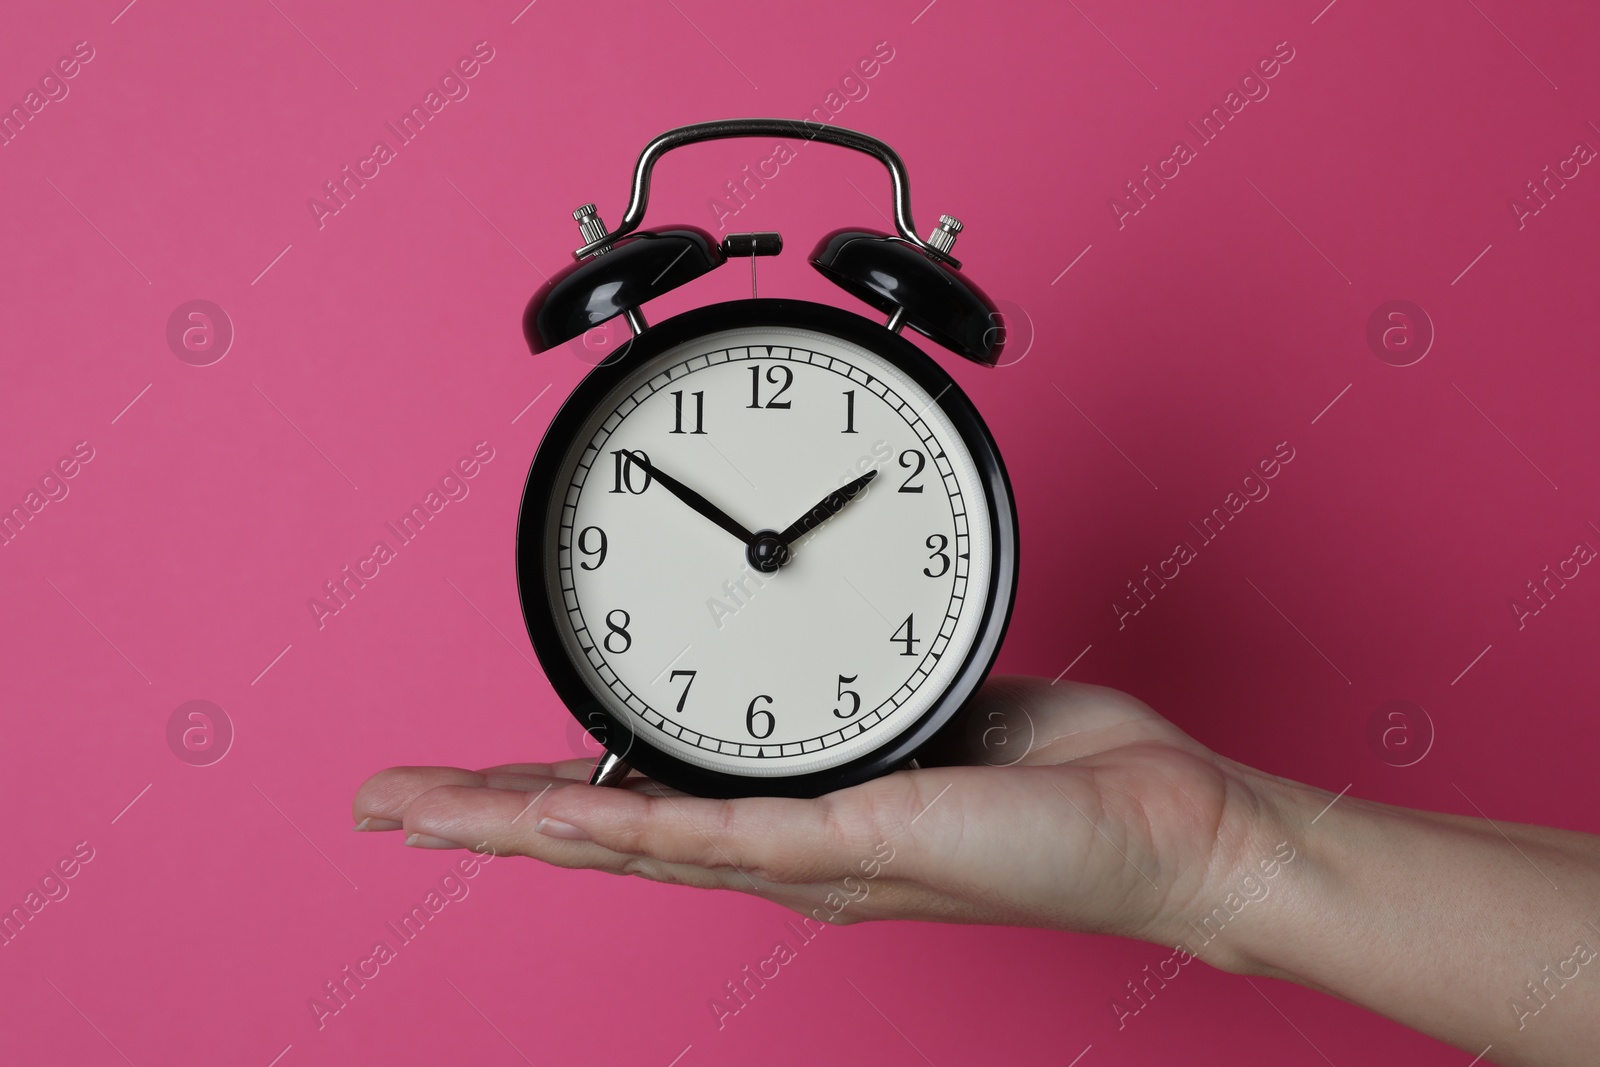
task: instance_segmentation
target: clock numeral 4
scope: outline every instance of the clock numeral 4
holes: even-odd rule
[[[592,564],[586,560],[580,562],[581,569],[593,571],[598,569],[604,563],[608,549],[608,539],[604,530],[596,526],[585,527],[579,534],[576,543],[580,552],[587,556],[599,556]],[[589,543],[591,534],[598,535],[598,547],[590,548]]]
[[[766,380],[768,384],[775,385],[782,383],[774,394],[763,403],[761,399],[761,366],[749,367],[752,378],[752,399],[748,409],[791,409],[791,401],[778,399],[793,385],[793,372],[789,367],[781,365],[767,365],[766,370]]]
[[[941,534],[933,534],[926,539],[925,546],[931,550],[929,560],[937,559],[940,564],[939,571],[933,571],[925,566],[922,573],[931,578],[940,578],[950,570],[951,560],[944,550],[948,545],[948,538]]]
[[[626,627],[631,624],[631,618],[628,612],[622,609],[614,609],[607,614],[605,622],[610,631],[603,640],[603,646],[608,652],[618,655],[625,653],[631,648],[632,638]],[[620,647],[614,647],[613,642],[620,638]],[[620,616],[620,623],[614,620],[614,616]]]
[[[697,675],[697,670],[673,670],[669,677],[669,684],[674,683],[681,676],[688,679],[685,686],[676,703],[676,712],[683,712],[687,698]]]
[[[619,494],[625,492],[636,495],[644,493],[651,483],[653,476],[649,467],[641,465],[634,457],[641,457],[645,465],[649,463],[649,456],[641,450],[614,450],[612,454],[615,462],[614,481],[614,488],[608,492]],[[642,473],[642,483],[635,487],[635,472]]]
[[[919,485],[914,486],[909,483],[920,476],[926,464],[926,457],[918,450],[905,450],[900,455],[898,461],[902,468],[910,469],[914,466],[907,478],[897,490],[901,493],[923,493],[923,486]]]
[[[898,655],[905,656],[915,656],[915,646],[922,640],[914,637],[913,616],[909,615],[891,637],[891,643],[901,643],[905,649]]]
[[[687,433],[692,434],[705,434],[703,427],[704,403],[704,391],[697,391],[692,393],[695,403],[694,422],[695,428]],[[684,434],[683,421],[684,394],[681,390],[671,392],[675,405],[675,422],[674,429],[669,432],[675,434]]]
[[[756,739],[764,739],[771,736],[775,728],[775,716],[765,708],[757,708],[757,702],[766,701],[770,707],[773,697],[766,695],[758,695],[750,703],[747,709],[746,720],[747,732]],[[757,733],[756,722],[759,717],[765,717],[765,730]]]
[[[858,676],[847,676],[839,675],[838,680],[838,698],[841,702],[848,697],[852,703],[849,711],[843,711],[838,708],[833,709],[833,713],[837,718],[848,719],[858,713],[861,707],[861,698],[858,692],[845,688],[846,683],[856,683]]]

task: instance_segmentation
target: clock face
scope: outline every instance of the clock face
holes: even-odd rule
[[[996,551],[988,484],[964,437],[938,400],[893,361],[839,335],[788,326],[749,326],[712,333],[674,345],[634,366],[545,447],[561,450],[542,510],[542,578],[555,637],[587,692],[641,744],[707,771],[758,779],[811,774],[838,767],[886,745],[926,716],[963,672],[988,619]],[[699,511],[674,486],[702,499],[747,534],[785,532],[809,515],[821,522],[788,540],[786,562],[772,573],[759,570],[743,539]],[[846,498],[838,490],[869,475],[870,481]]]

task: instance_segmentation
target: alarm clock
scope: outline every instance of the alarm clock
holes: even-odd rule
[[[522,327],[532,352],[547,352],[620,315],[632,333],[620,352],[592,369],[556,413],[534,457],[521,501],[516,548],[520,601],[531,642],[554,691],[604,750],[590,781],[616,785],[633,768],[668,786],[700,796],[817,796],[909,765],[982,683],[997,655],[1013,606],[1018,564],[1017,520],[1009,481],[995,442],[977,410],[948,374],[900,333],[908,327],[958,356],[993,367],[1005,340],[995,307],[950,254],[962,224],[946,215],[926,241],[914,232],[906,168],[888,144],[856,131],[769,118],[691,124],[659,135],[639,155],[624,220],[609,232],[591,203],[574,212],[584,244],[527,304]],[[800,137],[871,154],[891,175],[896,234],[846,228],[823,236],[808,261],[879,318],[804,300],[755,297],[699,307],[651,326],[641,306],[736,259],[780,254],[779,233],[732,233],[719,241],[695,226],[642,230],[653,165],[670,149],[725,137]]]

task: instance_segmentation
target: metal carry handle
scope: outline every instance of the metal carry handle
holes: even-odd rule
[[[927,242],[917,236],[911,214],[907,171],[901,158],[887,143],[864,133],[840,127],[807,125],[797,120],[777,119],[725,119],[677,127],[656,137],[641,152],[634,171],[630,204],[619,226],[607,234],[598,225],[584,228],[584,236],[592,238],[573,253],[578,260],[601,251],[613,242],[637,229],[643,220],[649,196],[650,176],[657,161],[668,151],[694,143],[733,138],[802,136],[808,140],[821,141],[871,155],[884,165],[891,177],[895,226],[901,238],[936,259],[959,269],[960,263],[947,253],[962,225],[951,216],[941,216],[940,227]],[[597,219],[591,206],[587,205],[590,219]]]

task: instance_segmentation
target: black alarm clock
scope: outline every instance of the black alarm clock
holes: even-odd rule
[[[676,789],[703,796],[815,796],[907,766],[981,684],[998,652],[1013,606],[1018,562],[1017,520],[1008,478],[992,436],[967,396],[933,360],[899,334],[907,326],[962,357],[993,367],[1005,339],[995,307],[949,254],[962,224],[947,215],[926,242],[914,234],[905,166],[888,144],[857,131],[749,118],[682,126],[652,140],[639,157],[624,221],[609,233],[591,204],[575,211],[584,242],[570,266],[539,289],[527,306],[522,326],[533,353],[548,351],[619,315],[633,332],[621,351],[588,373],[555,416],[534,456],[516,530],[519,594],[530,639],[554,690],[605,750],[590,781],[615,785],[633,768]],[[884,163],[892,179],[896,235],[849,228],[825,235],[809,257],[816,270],[887,320],[808,301],[760,298],[712,304],[648,326],[640,306],[739,257],[777,255],[783,245],[778,233],[732,234],[719,241],[695,226],[641,231],[654,163],[673,147],[722,138],[798,136],[867,153]]]

